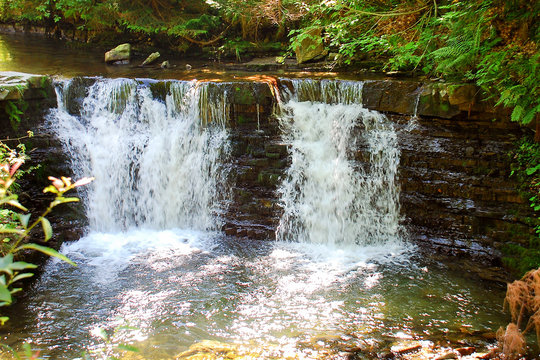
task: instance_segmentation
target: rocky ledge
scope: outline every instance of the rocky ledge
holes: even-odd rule
[[[517,124],[510,122],[504,112],[491,107],[480,98],[474,86],[390,79],[365,80],[361,99],[365,107],[386,113],[396,127],[402,155],[399,172],[402,217],[411,239],[427,248],[437,247],[445,253],[456,255],[470,254],[497,264],[502,246],[511,242],[527,245],[534,231],[526,219],[533,215],[525,200],[518,194],[517,184],[509,175],[510,158],[506,155],[523,131]],[[273,239],[281,208],[277,205],[276,189],[289,163],[287,146],[282,143],[278,124],[272,114],[275,103],[275,87],[282,89],[291,86],[291,80],[274,78],[262,75],[239,79],[233,83],[216,84],[215,91],[227,91],[233,155],[233,200],[224,218],[225,224],[223,229],[228,235],[256,239]],[[22,116],[18,129],[14,131],[9,123],[9,115],[0,113],[0,139],[38,129],[43,119],[43,112],[56,103],[51,79],[45,76],[14,73],[0,73],[0,109],[5,109],[9,102],[28,102],[31,116]],[[67,174],[67,162],[56,139],[44,134],[31,140],[32,159],[43,166],[28,179],[40,193],[47,174]],[[417,125],[411,129],[410,121],[413,114],[418,115]],[[363,154],[358,152],[356,161],[362,161]],[[80,79],[86,85],[94,79]],[[159,92],[159,85],[154,90]]]

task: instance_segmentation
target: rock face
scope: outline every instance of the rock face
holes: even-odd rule
[[[327,55],[322,39],[322,28],[316,28],[307,32],[308,36],[301,41],[299,45],[295,48],[295,52],[298,65],[312,60],[317,60]]]
[[[118,45],[117,47],[105,53],[105,62],[108,63],[122,62],[129,61],[131,52],[131,47],[129,43],[125,43],[125,44]]]
[[[160,53],[159,52],[155,52],[151,54],[147,57],[147,59],[140,65],[143,66],[149,65],[153,63],[160,57]]]

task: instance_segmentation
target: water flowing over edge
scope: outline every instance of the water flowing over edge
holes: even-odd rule
[[[380,113],[364,109],[361,105],[363,82],[336,81],[292,80],[292,89],[285,89],[284,100],[280,105],[278,118],[283,132],[282,139],[289,147],[291,164],[278,190],[284,212],[277,229],[277,240],[336,245],[381,245],[398,242],[400,233],[399,218],[399,188],[397,177],[400,154],[396,133],[392,124]]]
[[[80,90],[69,81],[57,83],[58,108],[51,111],[48,117],[48,124],[61,141],[77,177],[94,176],[96,180],[84,195],[91,231],[115,231],[138,227],[145,227],[158,229],[180,227],[202,230],[219,230],[223,202],[229,197],[227,185],[228,168],[223,164],[230,151],[226,121],[226,93],[209,94],[207,83],[173,81],[165,83],[166,88],[152,88],[152,84],[126,79],[97,79],[93,84],[85,88],[82,97],[74,97]]]

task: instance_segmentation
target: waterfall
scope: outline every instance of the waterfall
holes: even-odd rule
[[[124,79],[98,79],[86,89],[79,103],[79,110],[74,112],[70,102],[78,102],[68,95],[77,92],[70,80],[57,84],[58,108],[52,110],[48,116],[48,124],[61,141],[66,152],[69,156],[76,177],[95,176],[95,182],[83,193],[91,229],[98,231],[117,231],[137,227],[143,227],[159,229],[178,227],[200,230],[211,230],[219,227],[219,214],[228,193],[226,186],[227,170],[223,161],[229,154],[228,132],[225,127],[226,117],[226,92],[217,97],[209,96],[206,83],[172,81],[160,84],[164,90],[161,97],[155,94],[155,83]]]
[[[289,145],[291,164],[278,190],[283,213],[277,231],[278,240],[311,243],[345,245],[355,244],[364,245],[380,245],[397,240],[399,229],[399,187],[396,180],[400,154],[396,133],[391,123],[380,113],[363,108],[361,104],[362,82],[292,80],[292,89],[287,92],[279,116],[283,142]]]

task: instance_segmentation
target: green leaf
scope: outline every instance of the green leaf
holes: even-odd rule
[[[540,170],[540,164],[536,165],[536,166],[531,168],[527,168],[526,171],[527,175],[533,175],[536,171]]]
[[[28,211],[25,207],[21,205],[18,201],[14,199],[9,199],[11,200],[2,200],[1,199],[0,204],[5,204],[3,203],[10,205],[19,209],[23,211]]]
[[[29,220],[31,216],[31,214],[18,214],[19,219],[21,224],[22,224],[25,229],[28,227]]]
[[[53,231],[50,223],[49,220],[42,216],[41,221],[45,237],[45,241],[48,241],[52,236]]]
[[[29,269],[33,269],[37,268],[37,265],[29,263],[23,262],[15,262],[10,265],[10,267],[11,269],[17,271]]]
[[[0,347],[2,347],[12,354],[16,360],[22,360],[18,353],[12,348],[6,344],[0,343]],[[6,317],[2,317],[1,319],[5,319],[3,323],[2,321],[2,326],[5,322],[6,321],[10,319]]]
[[[0,301],[7,303],[7,304],[11,304],[12,300],[11,293],[7,287],[8,286],[2,285],[0,285]]]
[[[9,319],[9,317],[0,317],[0,325],[4,325]]]
[[[127,344],[120,344],[117,346],[117,350],[123,351],[134,352],[139,352],[139,350],[137,347]]]
[[[30,243],[32,244],[26,244],[17,249],[29,249],[38,251],[50,256],[55,257],[70,264],[74,266],[78,266],[76,264],[64,255],[59,253],[55,250],[54,249],[36,244]]]
[[[10,292],[12,295],[22,291],[22,288],[12,288],[10,291]]]
[[[12,282],[16,282],[16,281],[20,280],[34,276],[34,274],[32,273],[21,273],[23,274],[19,274],[13,278]]]
[[[59,191],[52,185],[50,185],[45,188],[44,188],[43,192],[45,193],[50,192],[57,194],[59,194]]]
[[[10,267],[13,262],[13,254],[8,254],[0,258],[0,270],[5,270],[10,269]]]
[[[18,229],[0,228],[0,233],[9,233],[23,235],[24,233],[24,231]]]

